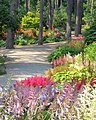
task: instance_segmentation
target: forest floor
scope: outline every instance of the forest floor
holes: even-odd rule
[[[48,62],[47,58],[50,53],[58,46],[62,44],[64,44],[64,42],[59,42],[57,43],[58,42],[54,43],[46,44],[39,46],[35,44],[34,45],[20,46],[15,46],[15,49],[10,49],[0,48],[0,54],[2,54],[6,56],[7,56],[6,68],[7,74],[3,75],[0,76],[0,84],[1,84],[5,85],[7,81],[10,81],[10,84],[13,84],[14,82],[14,80],[24,80],[24,79],[33,75],[44,75],[44,71],[45,71],[50,68],[52,68],[52,65]]]

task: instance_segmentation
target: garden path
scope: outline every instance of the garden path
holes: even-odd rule
[[[0,76],[0,84],[6,84],[7,81],[10,81],[10,84],[13,84],[14,82],[14,80],[22,80],[33,75],[44,75],[44,71],[47,70],[47,69],[52,67],[52,65],[47,61],[47,57],[50,53],[52,51],[56,48],[56,46],[63,44],[65,42],[53,43],[47,44],[49,43],[39,46],[35,44],[34,45],[22,46],[16,46],[15,49],[9,49],[1,48],[0,50],[0,54],[6,55],[7,57],[6,68],[7,74]]]

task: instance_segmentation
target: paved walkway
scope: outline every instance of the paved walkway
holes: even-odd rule
[[[6,63],[6,67],[7,73],[8,74],[0,76],[0,84],[4,84],[3,85],[9,80],[11,84],[14,83],[14,80],[22,80],[33,75],[43,75],[45,70],[47,70],[47,69],[52,67],[52,65],[47,61],[47,57],[50,53],[50,52],[54,50],[58,45],[62,44],[64,43],[52,43],[50,44],[45,44],[41,46],[36,45],[20,46],[16,46],[16,48],[14,49],[3,49],[5,48],[0,49],[0,54],[2,54],[7,55],[8,59]]]

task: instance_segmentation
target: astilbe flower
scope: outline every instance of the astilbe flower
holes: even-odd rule
[[[70,54],[66,54],[68,55],[61,56],[57,59],[54,59],[53,62],[53,66],[56,67],[56,66],[66,64],[68,62],[72,62],[73,64],[76,60],[76,56],[72,57],[74,56],[70,56]]]
[[[96,76],[92,78],[90,82],[90,85],[93,86],[96,84]]]
[[[84,37],[83,36],[79,36],[77,37],[73,37],[74,40],[80,41],[84,40]]]
[[[39,86],[43,87],[49,84],[50,83],[54,84],[53,83],[55,82],[51,79],[49,78],[51,77],[38,76],[34,76],[30,77],[25,79],[26,80],[16,81],[15,85],[20,86],[35,86],[33,87]]]

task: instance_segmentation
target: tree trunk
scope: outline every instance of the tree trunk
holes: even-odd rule
[[[77,8],[77,0],[74,0],[74,10],[75,18],[76,20]]]
[[[42,45],[43,43],[42,37],[43,33],[43,0],[40,0],[40,18],[39,31],[38,41],[38,45]]]
[[[17,8],[20,8],[20,0],[17,0]]]
[[[13,49],[14,48],[13,43],[14,45],[13,36],[14,38],[14,33],[13,33],[11,28],[8,28],[7,33],[6,48],[7,49]]]
[[[0,39],[2,39],[2,23],[0,23]]]
[[[28,5],[28,0],[25,0],[26,12],[26,14],[29,10]]]
[[[93,10],[94,4],[94,0],[92,0],[91,3],[91,16],[93,14]]]
[[[57,11],[59,7],[60,9],[61,4],[61,0],[55,0],[55,8]]]
[[[89,0],[87,0],[87,12],[90,12],[91,6],[91,1]]]
[[[52,29],[52,4],[51,0],[48,0],[48,24],[50,29]]]
[[[62,3],[63,5],[62,1],[63,0],[60,1],[60,6],[61,14],[63,13],[62,10],[62,5],[63,7]]]
[[[9,25],[7,29],[7,34],[6,47],[8,49],[10,49],[14,48],[14,38],[15,34],[14,36],[15,30],[14,32],[14,27],[11,26],[13,25]],[[15,22],[16,20],[16,16],[15,12],[17,8],[17,0],[12,0],[12,1],[10,5],[10,15],[14,20]],[[13,23],[12,22],[12,24],[13,24]]]
[[[58,8],[60,8],[61,4],[61,0],[58,0]]]
[[[67,16],[66,29],[66,37],[67,39],[71,39],[71,19],[73,7],[74,0],[67,0]]]
[[[83,0],[77,0],[77,9],[75,23],[75,36],[79,36],[77,35],[81,34],[81,32],[82,20],[83,6]]]
[[[55,2],[55,0],[52,0],[52,21],[53,23],[54,14]]]

